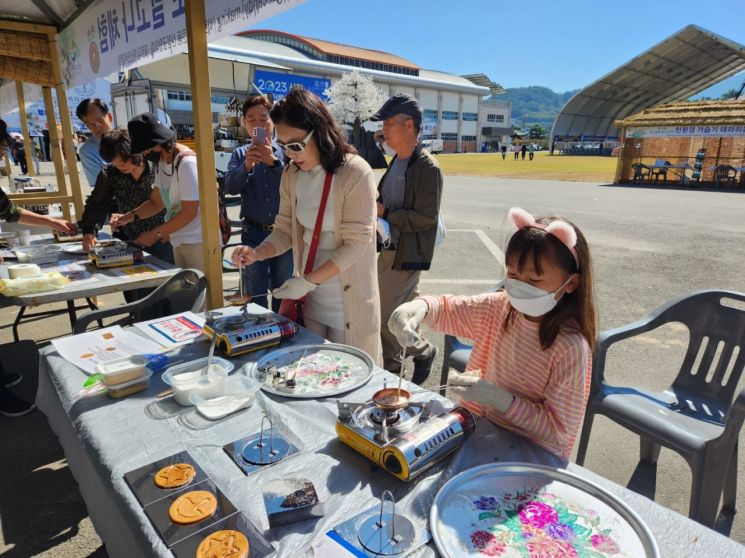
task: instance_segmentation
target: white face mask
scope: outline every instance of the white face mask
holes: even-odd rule
[[[528,316],[535,317],[542,316],[553,310],[559,301],[555,297],[558,292],[567,285],[574,276],[573,273],[555,292],[549,292],[529,284],[513,278],[506,278],[504,282],[505,290],[512,306],[518,311]]]

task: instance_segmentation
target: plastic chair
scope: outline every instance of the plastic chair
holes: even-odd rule
[[[447,382],[450,368],[453,368],[460,372],[465,372],[472,350],[472,346],[463,343],[453,336],[449,335],[445,335],[443,361],[442,365],[440,385],[445,386]],[[440,388],[440,394],[445,395],[446,388]]]
[[[656,167],[651,168],[650,173],[650,181],[653,177],[656,183],[658,182],[659,178],[663,178],[663,183],[666,182],[668,169],[666,168],[659,168],[665,165],[669,165],[670,163],[664,160],[659,159],[655,161]]]
[[[734,513],[736,500],[738,436],[745,417],[745,389],[735,398],[735,391],[745,366],[745,311],[721,303],[727,299],[745,302],[745,293],[709,290],[696,292],[667,303],[636,323],[602,333],[597,342],[593,359],[592,385],[578,449],[577,464],[584,463],[594,416],[599,413],[640,435],[640,461],[655,464],[662,446],[674,450],[686,459],[692,471],[692,485],[689,512],[691,518],[709,527],[714,525],[719,507],[720,495],[724,494],[724,507]],[[647,332],[672,322],[682,323],[689,330],[689,344],[677,376],[670,387],[662,392],[651,392],[640,388],[611,386],[604,379],[606,354],[610,346],[619,341]],[[700,363],[693,367],[700,356]]]
[[[718,187],[722,186],[722,183],[727,184],[734,186],[737,172],[733,166],[727,165],[718,165],[715,170],[715,186]]]
[[[205,302],[207,283],[206,278],[199,270],[191,269],[185,269],[177,273],[162,284],[147,296],[134,302],[110,308],[94,310],[80,316],[75,324],[74,333],[78,334],[86,331],[89,324],[94,321],[113,316],[128,315],[125,322],[131,325],[137,321],[162,317],[187,311],[200,312]]]
[[[632,179],[632,183],[644,183],[645,178],[648,179],[650,178],[651,169],[647,166],[641,163],[635,163],[631,165],[634,172]]]

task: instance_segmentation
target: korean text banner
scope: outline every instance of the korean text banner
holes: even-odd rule
[[[69,88],[118,71],[146,64],[187,51],[185,11],[185,0],[99,0],[86,9],[75,21],[60,33],[57,39],[64,81]],[[306,0],[205,0],[208,42],[239,32],[260,21],[296,6]]]
[[[626,138],[665,137],[691,137],[695,136],[712,137],[740,137],[745,136],[745,125],[699,125],[697,126],[678,126],[658,127],[628,128],[626,131]]]
[[[331,80],[323,78],[293,74],[285,74],[260,70],[255,70],[254,82],[260,91],[265,94],[272,94],[275,101],[282,99],[294,86],[299,86],[317,95],[325,101],[329,101],[328,97],[324,92],[331,87]]]

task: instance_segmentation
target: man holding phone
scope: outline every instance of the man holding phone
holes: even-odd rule
[[[252,140],[250,144],[240,147],[233,152],[225,178],[226,191],[232,195],[242,195],[240,216],[243,222],[241,241],[243,245],[256,247],[271,233],[276,215],[279,209],[279,186],[285,163],[285,157],[281,149],[273,140],[274,127],[269,115],[273,104],[263,95],[251,95],[243,102],[242,111],[244,125]],[[281,286],[293,273],[293,254],[289,251],[281,255],[254,264],[243,269],[246,293],[256,296],[266,294],[269,290]],[[275,312],[279,309],[280,300],[272,300],[272,308]],[[254,300],[258,304],[267,306],[266,297]]]

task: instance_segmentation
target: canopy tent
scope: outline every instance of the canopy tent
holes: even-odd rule
[[[615,121],[656,105],[685,99],[724,79],[745,69],[745,46],[727,39],[694,25],[689,25],[580,91],[569,100],[560,111],[552,130],[552,138],[559,136],[597,136],[616,140],[618,131]]]
[[[209,288],[208,303],[210,308],[223,307],[221,251],[219,232],[215,163],[213,155],[211,97],[207,40],[234,33],[265,18],[293,7],[305,0],[279,2],[247,3],[240,0],[180,1],[166,9],[163,4],[149,6],[149,11],[128,12],[125,3],[115,0],[33,0],[29,3],[0,0],[0,78],[1,82],[16,81],[19,107],[24,114],[23,83],[34,83],[42,86],[49,120],[50,136],[60,192],[60,196],[22,197],[22,203],[62,202],[65,215],[70,216],[68,201],[74,201],[77,217],[82,213],[82,199],[75,155],[71,139],[72,129],[66,97],[67,87],[188,50],[190,85],[192,93],[205,265]],[[62,134],[73,197],[67,196],[65,175],[61,162],[50,87],[55,87],[59,104]],[[27,126],[22,118],[25,136]]]

